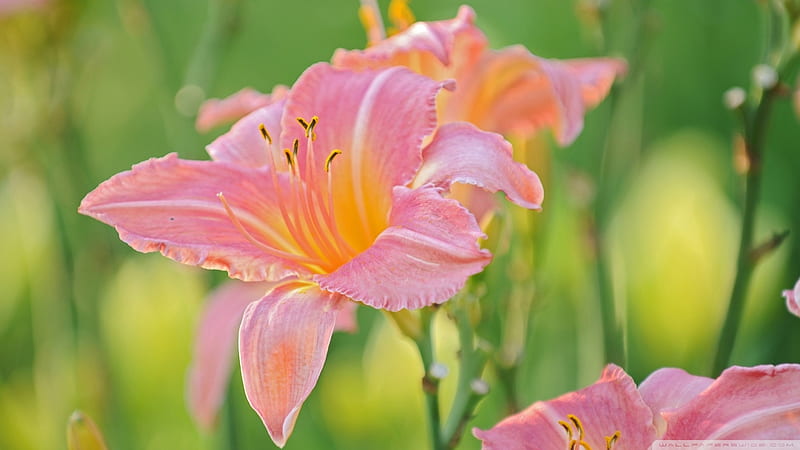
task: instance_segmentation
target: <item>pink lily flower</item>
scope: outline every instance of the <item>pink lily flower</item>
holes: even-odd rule
[[[787,290],[783,291],[783,295],[786,300],[787,309],[793,314],[800,317],[800,278],[795,285],[793,290]]]
[[[286,98],[249,114],[207,147],[213,161],[183,161],[173,154],[143,162],[109,179],[85,197],[78,211],[116,227],[121,239],[140,252],[158,251],[178,262],[227,271],[231,277],[247,281],[276,282],[264,296],[246,306],[239,331],[239,355],[246,396],[275,443],[282,447],[291,433],[301,407],[319,377],[338,315],[354,301],[389,311],[419,308],[446,301],[462,287],[468,277],[482,270],[492,256],[476,242],[483,235],[474,217],[459,203],[444,196],[453,182],[474,184],[491,191],[502,190],[511,201],[527,208],[538,209],[544,195],[537,175],[512,159],[510,145],[500,136],[461,122],[437,126],[435,107],[437,93],[452,83],[435,81],[400,68],[355,73],[318,63],[304,72]]]
[[[647,450],[655,440],[796,439],[800,434],[800,364],[785,364],[780,366],[732,367],[726,370],[716,379],[691,375],[680,369],[666,368],[654,372],[637,388],[632,379],[618,366],[608,365],[599,380],[590,386],[546,402],[536,402],[526,410],[505,419],[489,430],[473,429],[473,434],[482,441],[484,450],[502,449],[506,450],[527,449],[550,450],[573,449]]]
[[[377,39],[386,35],[375,2],[364,0],[361,13],[370,41],[370,47],[364,50],[336,50],[332,60],[335,66],[357,69],[386,67],[400,65],[437,80],[455,79],[458,89],[439,98],[438,111],[441,122],[468,121],[483,129],[507,135],[529,136],[543,129],[551,129],[560,145],[569,145],[582,130],[584,114],[606,96],[615,78],[625,73],[627,67],[623,60],[611,58],[596,58],[557,60],[538,57],[519,45],[499,50],[489,50],[486,36],[475,24],[475,13],[469,6],[461,6],[456,17],[449,20],[414,23],[407,28],[385,39]],[[402,25],[409,22],[405,8],[398,8],[394,0],[389,10],[399,9],[397,22]]]

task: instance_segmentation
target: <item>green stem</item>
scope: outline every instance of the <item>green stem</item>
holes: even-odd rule
[[[422,379],[422,386],[425,397],[426,405],[426,415],[429,428],[430,441],[432,450],[446,450],[441,435],[441,419],[439,407],[439,379],[431,374],[431,369],[436,361],[432,333],[432,323],[435,316],[435,310],[429,307],[420,311],[422,328],[422,332],[418,339],[415,340],[422,362],[424,371],[424,375]]]
[[[750,165],[746,177],[744,208],[742,215],[742,224],[735,279],[725,319],[718,343],[717,350],[711,375],[718,375],[728,365],[740,324],[747,292],[756,262],[750,255],[753,245],[754,229],[757,206],[761,187],[762,173],[762,162],[767,124],[772,103],[777,92],[777,86],[764,92],[761,100],[753,116],[746,116],[745,137],[746,150]]]
[[[513,415],[521,410],[517,386],[517,381],[518,366],[516,364],[505,367],[499,365],[495,365],[499,383],[503,386],[504,390],[506,411],[506,415]]]
[[[648,25],[650,6],[650,0],[639,2],[629,2],[635,19],[633,33],[633,47],[626,52],[629,56],[629,70],[624,84],[613,88],[609,95],[609,131],[606,138],[597,181],[597,196],[594,206],[593,218],[595,230],[596,273],[601,317],[603,328],[603,347],[605,351],[605,361],[625,366],[627,361],[624,341],[623,322],[619,320],[612,285],[609,264],[605,257],[606,253],[603,241],[608,220],[607,215],[613,208],[613,202],[634,158],[632,154],[626,154],[626,146],[615,145],[614,121],[617,117],[623,92],[635,86],[642,77],[648,46],[650,42],[651,31]],[[604,18],[602,24],[607,29],[603,32],[608,34],[608,19]]]
[[[466,424],[473,416],[475,407],[486,393],[475,389],[472,384],[480,379],[480,375],[487,360],[487,355],[475,346],[475,337],[466,309],[457,307],[453,314],[459,335],[460,351],[459,377],[457,383],[456,394],[442,432],[442,440],[446,445],[446,449],[453,449],[461,439]]]
[[[237,417],[235,400],[241,397],[241,391],[238,386],[242,376],[238,368],[232,372],[228,385],[227,394],[224,411],[225,419],[225,440],[226,448],[230,450],[235,450],[239,448],[237,436]],[[238,360],[236,364],[238,367]]]

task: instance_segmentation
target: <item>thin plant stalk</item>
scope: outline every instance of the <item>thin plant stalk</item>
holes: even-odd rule
[[[422,331],[419,337],[415,340],[421,359],[423,365],[424,373],[422,380],[422,386],[425,398],[426,408],[426,415],[429,431],[430,442],[432,450],[446,450],[441,435],[441,415],[439,407],[439,379],[432,374],[431,370],[436,362],[432,329],[433,320],[435,316],[435,310],[431,308],[424,308],[420,313]]]

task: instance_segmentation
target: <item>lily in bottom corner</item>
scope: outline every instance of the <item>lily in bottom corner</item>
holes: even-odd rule
[[[765,365],[750,367],[730,367],[716,379],[691,375],[680,369],[666,368],[655,371],[637,387],[632,378],[621,368],[612,364],[606,367],[598,381],[587,387],[548,401],[536,402],[524,411],[506,418],[489,430],[474,429],[473,434],[482,441],[482,450],[598,450],[647,450],[657,440],[757,440],[800,439],[800,364]]]

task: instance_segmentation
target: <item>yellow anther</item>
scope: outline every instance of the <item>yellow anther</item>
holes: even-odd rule
[[[558,423],[567,433],[567,450],[592,450],[591,446],[584,438],[585,433],[583,425],[579,418],[575,415],[569,414],[567,417],[570,421],[559,420]],[[605,436],[605,450],[612,450],[612,446],[621,438],[621,431],[617,431],[611,436]],[[577,433],[577,437],[574,437],[575,433]]]
[[[393,25],[393,32],[396,33],[400,32],[408,28],[416,21],[415,17],[408,4],[408,0],[392,0],[389,5],[388,10],[388,16]]]
[[[329,155],[326,159],[324,167],[325,171],[328,172],[330,171],[330,166],[334,158],[338,155],[342,153],[342,151],[337,149],[334,149]]]
[[[298,139],[294,139],[293,142],[292,154],[295,160],[296,160],[299,149],[299,141]]]
[[[570,421],[575,425],[576,429],[578,432],[578,439],[579,441],[583,441],[584,435],[584,429],[582,424],[580,420],[577,416],[571,414],[567,416]]]
[[[568,438],[568,440],[572,441],[572,433],[571,424],[565,421],[561,420],[557,422],[559,423],[558,424],[562,426],[567,434]]]
[[[316,140],[316,134],[314,130],[319,121],[319,119],[317,116],[313,116],[311,120],[308,124],[306,128],[306,136],[307,138],[311,138],[313,140],[311,141]]]
[[[284,149],[284,154],[287,160],[287,163],[291,169],[294,165],[294,160],[292,154],[292,152],[287,148],[288,149]]]
[[[621,435],[620,431],[616,431],[612,436],[608,437],[605,438],[606,442],[606,450],[611,450],[615,442],[619,439]]]
[[[272,142],[272,139],[266,128],[264,124],[262,123],[263,124],[259,124],[259,130],[261,134],[263,139],[265,139],[271,146]]]
[[[301,117],[296,118],[297,122],[302,126],[305,131],[305,136],[314,140],[316,139],[316,134],[314,133],[314,129],[319,120],[318,116],[313,116],[310,122],[307,121]]]

